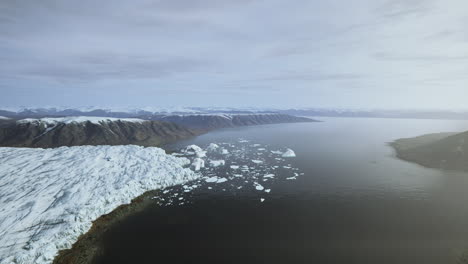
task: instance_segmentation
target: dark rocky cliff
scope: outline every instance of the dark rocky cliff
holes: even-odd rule
[[[207,115],[183,115],[155,116],[151,118],[154,120],[160,120],[174,123],[198,130],[210,130],[222,128],[268,124],[286,123],[309,122],[315,122],[317,121],[309,118],[300,117],[283,114],[271,113],[273,114],[255,114],[233,115],[229,114]]]
[[[65,146],[96,145],[119,145],[132,144],[144,146],[158,146],[183,138],[191,137],[197,134],[191,130],[173,123],[157,121],[134,122],[118,121],[108,121],[97,123],[88,121],[84,122],[75,122],[69,123],[59,122],[55,124],[51,123],[37,121],[33,122],[21,122],[11,123],[0,128],[0,146],[23,147],[34,147],[47,148]]]
[[[413,138],[397,140],[391,144],[395,149],[398,157],[404,160],[414,162],[427,167],[442,169],[468,171],[468,132],[458,133],[459,134],[450,133],[431,134]]]
[[[52,118],[25,120],[7,120],[0,123],[0,146],[21,147],[34,147],[47,148],[65,146],[96,145],[119,145],[132,144],[144,146],[160,146],[181,139],[190,137],[216,129],[231,127],[267,124],[302,122],[311,122],[316,121],[311,119],[281,114],[251,114],[239,115],[216,114],[212,115],[180,115],[162,116],[140,117],[151,120],[127,121],[131,119],[100,118],[89,117],[92,121],[87,121],[87,117]],[[78,122],[72,120],[79,120]]]

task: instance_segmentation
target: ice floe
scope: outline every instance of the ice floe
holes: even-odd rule
[[[200,169],[205,167],[205,161],[203,159],[199,158],[195,158],[192,163],[191,165],[195,171],[199,171]]]
[[[225,165],[225,160],[211,160],[209,161],[210,165],[210,166],[214,167],[223,166]]]
[[[282,155],[282,157],[288,158],[291,157],[296,157],[296,156],[295,152],[291,149],[288,148]]]

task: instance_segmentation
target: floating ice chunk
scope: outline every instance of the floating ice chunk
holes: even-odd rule
[[[261,185],[257,183],[255,185],[256,190],[260,191],[264,190],[264,187]]]
[[[250,141],[243,139],[241,139],[237,142],[242,143],[247,143]]]
[[[203,159],[199,158],[195,158],[192,163],[191,165],[194,169],[195,171],[199,171],[200,169],[205,167],[205,163]]]
[[[212,152],[218,149],[219,147],[220,146],[214,143],[210,143],[208,147],[207,146],[207,151]]]
[[[216,176],[212,176],[214,177],[207,178],[204,180],[208,183],[213,183],[218,181],[218,177]]]
[[[209,190],[213,189],[211,188],[213,187],[208,187]]]
[[[276,175],[272,174],[267,174],[262,177],[266,178],[272,178]]]
[[[205,157],[206,155],[206,151],[203,151],[203,149],[196,145],[190,145],[186,147],[185,147],[181,152],[188,155],[195,155],[200,158]]]
[[[263,202],[266,200],[264,198],[260,198],[260,201]]]
[[[266,189],[265,191],[266,193],[270,193],[271,189]]]
[[[256,147],[260,147],[262,145],[260,144],[254,144],[251,146]]]
[[[225,178],[219,178],[216,183],[223,183],[227,181],[227,179]]]
[[[235,170],[240,168],[239,167],[238,165],[237,165],[231,165],[230,168]]]
[[[229,151],[228,150],[223,148],[221,151],[222,156],[223,155],[225,155],[229,154]]]
[[[210,160],[210,166],[214,167],[223,166],[225,165],[225,161],[223,160]]]
[[[252,162],[256,164],[260,164],[264,162],[260,160],[252,160]]]
[[[267,149],[263,148],[259,148],[256,150],[261,151],[265,151]]]
[[[281,151],[271,151],[271,153],[281,155],[284,153]]]
[[[282,157],[296,157],[296,155],[294,151],[288,148],[282,155]]]
[[[287,177],[289,178],[285,178],[288,180],[296,180],[296,177]]]
[[[211,183],[222,183],[227,181],[227,179],[225,178],[220,178],[216,176],[212,176],[214,177],[206,178],[205,180],[206,182]]]

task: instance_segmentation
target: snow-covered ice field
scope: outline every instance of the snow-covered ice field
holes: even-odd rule
[[[54,149],[0,148],[0,263],[51,263],[59,250],[70,248],[80,235],[88,231],[92,225],[92,221],[147,191],[184,183],[199,178],[198,174],[185,167],[189,164],[189,160],[165,154],[164,150],[157,148],[145,148],[137,146],[82,146],[78,147],[63,147]]]

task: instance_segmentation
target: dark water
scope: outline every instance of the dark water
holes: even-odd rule
[[[457,263],[468,249],[468,174],[428,169],[396,159],[392,149],[385,144],[394,139],[435,132],[468,130],[468,122],[462,121],[376,119],[343,119],[331,118],[322,123],[268,125],[218,131],[178,144],[174,148],[192,144],[204,146],[212,142],[232,142],[232,149],[239,148],[233,144],[241,138],[266,146],[266,150],[292,148],[298,157],[281,161],[266,155],[257,170],[259,175],[274,169],[275,179],[263,182],[261,176],[254,178],[238,178],[219,184],[197,183],[200,187],[184,194],[184,203],[162,206],[155,205],[140,213],[130,216],[106,233],[103,246],[103,254],[95,263],[412,263]],[[226,158],[226,168],[231,163],[248,162],[255,154],[251,150],[244,160],[236,160],[234,154]],[[230,176],[231,170],[221,167],[204,173]],[[270,193],[254,189],[255,181],[270,189]],[[304,173],[295,180],[286,180],[293,172]],[[179,185],[172,192],[182,193]],[[271,168],[277,163],[283,163],[276,169]],[[291,169],[283,169],[283,164],[290,165]]]

